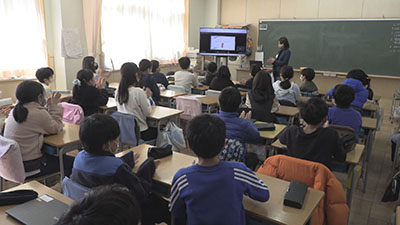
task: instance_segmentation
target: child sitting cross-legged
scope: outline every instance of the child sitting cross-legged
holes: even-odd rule
[[[204,114],[196,117],[190,121],[187,131],[187,137],[190,149],[198,156],[198,163],[186,168],[180,169],[175,175],[172,182],[170,208],[172,214],[178,222],[186,221],[187,225],[205,224],[232,225],[230,224],[242,225],[246,224],[244,208],[242,203],[244,194],[253,199],[264,202],[269,199],[269,191],[267,186],[250,170],[243,163],[220,161],[219,154],[223,148],[225,143],[225,125],[223,121],[217,117],[212,115]]]

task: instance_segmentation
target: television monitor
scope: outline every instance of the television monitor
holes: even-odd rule
[[[200,55],[226,56],[244,56],[246,52],[247,29],[228,28],[200,28]]]

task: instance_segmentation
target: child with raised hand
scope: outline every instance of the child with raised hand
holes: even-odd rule
[[[297,84],[291,81],[292,80],[294,74],[292,66],[285,65],[281,68],[280,72],[280,76],[281,80],[274,82],[273,86],[275,93],[276,97],[278,98],[279,102],[281,105],[292,106],[296,106],[297,102],[297,101],[300,97],[301,96],[300,89]]]
[[[190,149],[198,156],[198,163],[192,166],[185,168],[179,170],[175,175],[172,182],[170,207],[170,211],[178,221],[186,220],[186,224],[190,225],[199,224],[209,224],[228,225],[235,224],[242,225],[246,224],[245,214],[242,202],[244,194],[255,200],[264,202],[269,199],[269,191],[267,186],[250,170],[243,163],[220,161],[219,154],[223,148],[225,143],[225,126],[223,121],[217,117],[212,115],[204,114],[196,117],[190,121],[188,128],[187,137]]]

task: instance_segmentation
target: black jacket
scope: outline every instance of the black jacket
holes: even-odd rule
[[[271,114],[271,110],[274,100],[274,94],[268,95],[268,93],[260,93],[256,90],[249,90],[248,94],[250,101],[251,106],[252,118],[258,120],[258,121],[271,122],[278,123],[276,116],[272,113]]]
[[[226,87],[227,87],[231,86],[236,87],[233,82],[229,79],[223,78],[215,77],[212,81],[210,85],[209,89],[214,90],[221,91]]]
[[[106,90],[107,89],[97,89],[96,87],[92,86],[83,86],[76,90],[80,93],[75,94],[69,103],[77,104],[81,106],[84,112],[85,117],[91,115],[95,113],[101,112],[100,108],[98,107],[106,105],[108,101],[108,94]]]
[[[273,73],[276,81],[280,76],[280,71],[283,66],[289,64],[290,56],[291,58],[291,53],[289,49],[279,50],[278,56],[275,60],[273,64]]]

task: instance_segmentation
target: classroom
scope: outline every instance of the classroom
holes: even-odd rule
[[[400,0],[62,0],[0,0],[0,80],[0,224],[191,224],[388,225],[400,225],[400,204],[398,199],[400,176],[400,75]]]

